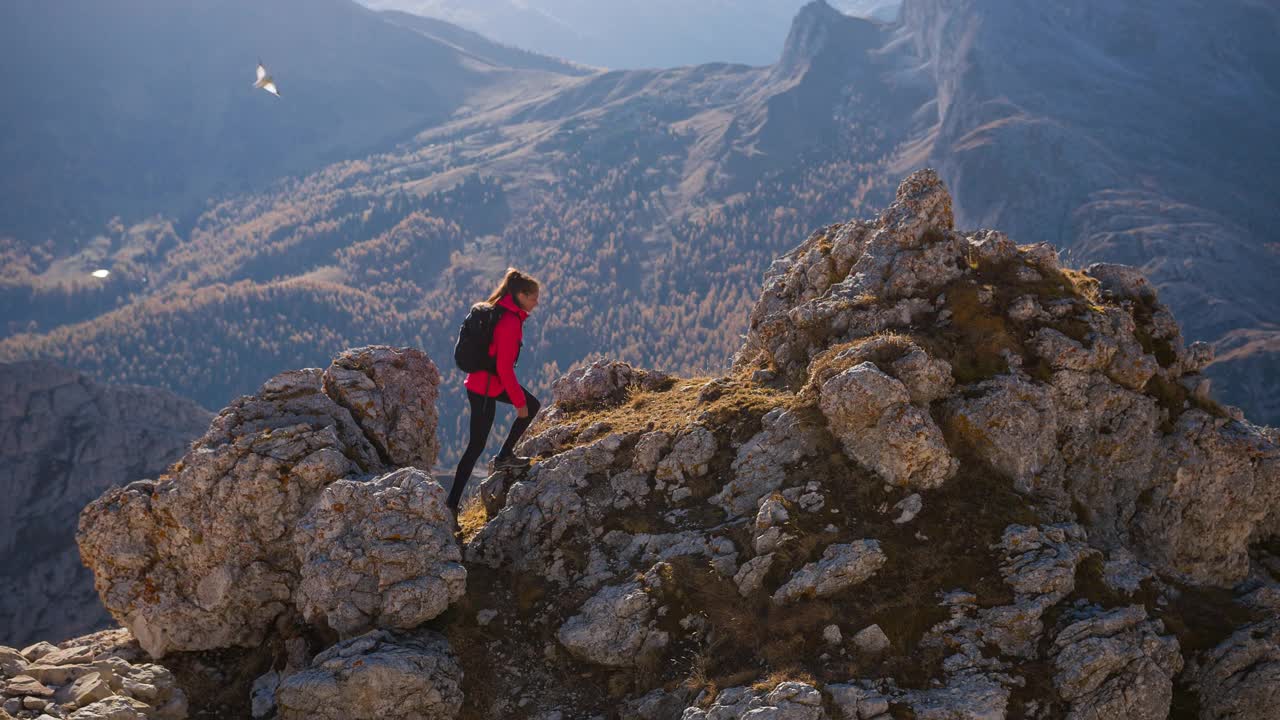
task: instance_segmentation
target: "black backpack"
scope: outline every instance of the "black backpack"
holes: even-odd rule
[[[496,372],[496,359],[487,353],[493,341],[494,329],[506,309],[495,304],[479,303],[472,307],[461,325],[454,352],[455,362],[459,369],[467,373],[482,371]]]

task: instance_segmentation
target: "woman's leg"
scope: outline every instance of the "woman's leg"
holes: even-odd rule
[[[516,418],[511,427],[507,438],[498,454],[499,458],[506,457],[512,455],[515,447],[536,416],[540,408],[540,403],[528,390],[521,386],[525,396],[528,415],[524,418]]]
[[[493,398],[487,398],[468,390],[468,398],[471,412],[469,425],[470,435],[469,443],[460,460],[448,499],[447,504],[456,514],[461,497],[476,463],[483,451],[495,417],[496,405]]]

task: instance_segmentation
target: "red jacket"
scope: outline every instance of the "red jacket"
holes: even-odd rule
[[[514,371],[514,364],[521,344],[523,323],[529,314],[518,306],[511,295],[507,293],[496,303],[507,310],[498,320],[488,354],[496,359],[496,375],[487,371],[479,371],[468,374],[463,384],[469,391],[495,398],[505,390],[514,407],[525,407],[525,397]]]

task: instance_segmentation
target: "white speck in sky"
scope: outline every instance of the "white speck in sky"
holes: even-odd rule
[[[106,269],[99,269],[92,272],[91,275],[96,278],[105,278],[110,275],[110,271]]]

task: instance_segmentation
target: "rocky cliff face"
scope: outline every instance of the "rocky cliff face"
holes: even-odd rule
[[[193,688],[213,673],[240,695],[227,712],[284,718],[620,718],[654,720],[1078,717],[1270,717],[1280,684],[1277,436],[1213,401],[1200,370],[1212,359],[1205,345],[1184,345],[1178,326],[1141,274],[1119,266],[1065,269],[1049,245],[1017,245],[1000,232],[956,230],[950,196],[932,170],[909,177],[879,218],[822,228],[771,268],[731,373],[717,378],[680,379],[604,361],[558,380],[555,400],[523,447],[541,458],[530,470],[491,475],[462,516],[461,546],[451,541],[439,490],[416,467],[432,457],[436,374],[420,352],[382,348],[352,351],[328,369],[283,374],[226,410],[168,476],[110,491],[83,511],[79,541],[107,606],[149,652]],[[4,668],[9,696],[32,698],[30,648]],[[193,709],[211,709],[201,692],[188,691]],[[52,709],[81,713],[70,700]]]
[[[43,362],[0,364],[0,495],[6,500],[0,504],[0,579],[7,590],[0,595],[0,642],[22,645],[41,639],[58,641],[107,626],[109,618],[92,587],[92,576],[81,564],[73,541],[78,510],[109,487],[157,474],[178,458],[209,423],[212,415],[195,404],[160,389],[99,385],[74,371]]]

